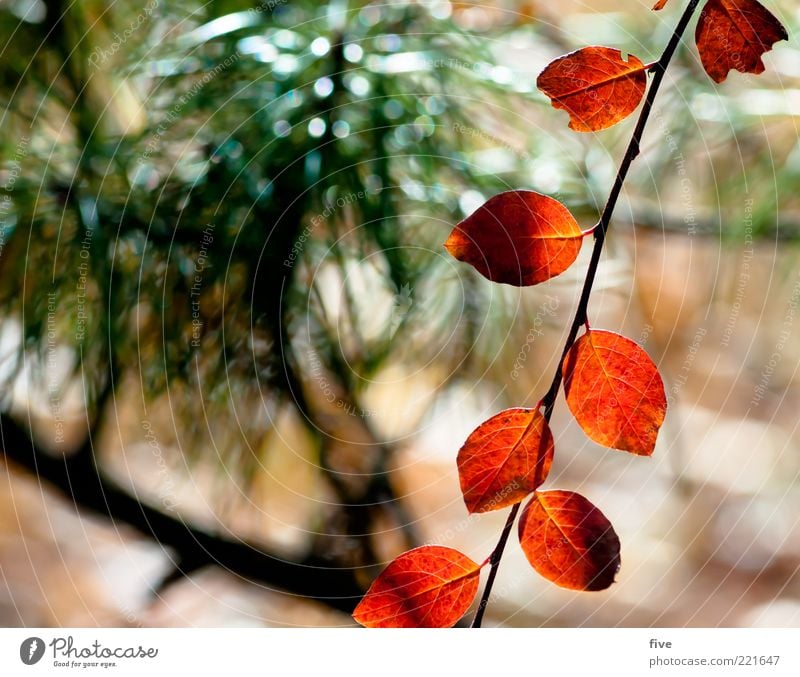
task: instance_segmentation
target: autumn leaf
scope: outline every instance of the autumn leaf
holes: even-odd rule
[[[454,258],[470,264],[491,281],[518,286],[535,285],[561,273],[573,263],[579,252],[584,234],[567,208],[555,199],[528,190],[514,190],[495,195],[471,215],[454,227],[444,246]]]
[[[653,452],[658,432],[666,414],[666,398],[663,383],[655,365],[644,350],[631,340],[610,331],[590,330],[578,339],[570,349],[562,367],[567,404],[578,422],[589,438],[602,445],[636,454],[650,456]]]
[[[720,83],[725,80],[729,71],[734,69],[744,73],[760,74],[765,68],[761,58],[764,53],[770,51],[774,43],[788,39],[787,31],[776,17],[756,0],[709,0],[701,12],[695,34],[695,39],[704,69],[715,82]]]
[[[653,11],[659,11],[665,7],[668,1],[669,0],[658,0],[654,6],[652,8]]]
[[[444,546],[430,545],[419,547],[404,553],[391,562],[375,580],[353,613],[353,618],[362,625],[369,627],[395,627],[416,628],[451,627],[460,619],[470,606],[478,590],[480,566],[459,551]]]
[[[546,421],[538,409],[513,408],[501,412],[490,418],[473,431],[458,453],[457,462],[461,488],[467,508],[470,513],[477,513],[500,509],[518,502],[539,487],[546,478],[551,466],[554,450],[552,434]]]
[[[645,92],[647,80],[646,67],[637,57],[630,55],[625,61],[619,49],[594,46],[581,49],[552,61],[537,78],[537,87],[550,98],[553,108],[567,110],[571,119],[568,127],[581,132],[599,131],[620,122],[637,108]]]
[[[582,591],[597,591],[606,589],[611,585],[620,566],[620,542],[611,524],[598,508],[581,495],[567,491],[536,492],[524,509],[519,524],[519,540],[526,557],[537,572],[560,587]]]

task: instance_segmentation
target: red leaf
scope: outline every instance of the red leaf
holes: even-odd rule
[[[765,68],[761,58],[764,53],[771,50],[774,43],[788,38],[788,33],[778,19],[756,0],[709,0],[701,12],[696,30],[695,38],[703,66],[710,77],[717,83],[723,82],[730,70],[734,69],[744,73],[762,73]]]
[[[461,487],[468,512],[475,513],[496,510],[517,503],[540,486],[549,473],[554,451],[553,438],[547,422],[537,409],[514,408],[500,412],[483,423],[470,435],[458,453],[457,462]]]
[[[598,508],[581,495],[567,491],[536,492],[523,511],[519,525],[519,537],[522,548],[529,562],[538,573],[559,586],[573,590],[590,591],[604,590],[611,585],[620,566],[620,545],[619,540],[611,524]]]
[[[422,546],[402,554],[390,563],[373,583],[353,613],[353,618],[362,625],[369,627],[451,627],[460,619],[470,606],[478,590],[480,566],[458,551],[444,546]]]
[[[570,212],[557,200],[532,191],[516,190],[495,195],[471,215],[455,226],[444,245],[452,256],[475,267],[480,273],[492,281],[518,286],[534,285],[558,275],[571,265],[578,255],[584,235]]]
[[[668,1],[669,0],[658,0],[654,6],[652,8],[653,11],[659,11],[665,7]]]
[[[549,97],[554,108],[566,110],[571,118],[569,127],[579,132],[599,131],[620,122],[637,108],[645,92],[647,79],[645,65],[636,57],[630,54],[627,61],[623,59],[620,50],[597,46],[584,48],[554,60],[542,71],[537,80],[537,87]]]
[[[567,403],[574,416],[588,437],[602,445],[636,454],[650,456],[653,452],[658,432],[666,414],[666,398],[663,383],[655,365],[644,350],[632,341],[618,334],[608,331],[590,330],[578,339],[570,349],[562,369]]]

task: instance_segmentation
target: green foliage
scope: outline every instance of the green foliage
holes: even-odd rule
[[[26,23],[2,12],[5,35],[12,35],[2,99],[7,102],[5,155],[20,174],[11,191],[2,269],[4,312],[21,319],[28,348],[43,347],[48,319],[48,298],[56,299],[58,340],[75,348],[76,362],[99,388],[109,371],[137,370],[152,397],[173,381],[202,382],[204,394],[226,399],[230,385],[284,392],[292,385],[284,367],[307,368],[309,356],[288,339],[307,319],[306,304],[311,304],[313,347],[329,370],[337,360],[355,361],[356,373],[368,376],[388,358],[397,326],[354,341],[357,350],[345,356],[312,292],[314,275],[329,262],[337,266],[368,260],[372,284],[399,296],[445,273],[438,249],[465,185],[501,188],[500,178],[477,174],[466,155],[475,138],[456,131],[468,114],[455,92],[469,91],[474,99],[514,100],[486,75],[492,58],[477,42],[415,4],[356,8],[312,3],[274,3],[248,9],[242,3],[219,3],[210,7],[105,7],[99,2],[68,6],[62,22],[52,25],[57,6],[39,23]],[[458,57],[466,51],[487,66],[480,69]],[[31,43],[42,46],[29,60],[26,50]],[[29,137],[24,154],[13,143]],[[351,313],[349,331],[361,332]]]
[[[594,219],[604,194],[610,162],[590,141],[534,131],[547,100],[532,92],[535,78],[518,77],[504,65],[501,45],[534,40],[548,49],[563,51],[561,32],[548,33],[543,25],[504,20],[473,34],[461,30],[455,19],[416,3],[312,2],[113,3],[93,1],[49,4],[22,21],[7,8],[0,10],[3,121],[2,150],[5,161],[0,300],[5,315],[20,321],[26,350],[42,350],[54,341],[71,347],[90,394],[102,390],[113,374],[137,373],[151,398],[180,383],[224,408],[233,395],[303,403],[303,385],[316,365],[353,396],[390,360],[491,359],[472,352],[480,318],[515,300],[498,298],[480,281],[459,282],[440,248],[451,223],[493,193],[523,184],[559,197],[581,221]],[[709,84],[689,84],[667,100],[661,112],[687,159],[697,150],[682,136],[700,138],[682,116],[696,116],[695,101],[708,103]],[[747,165],[765,182],[772,181],[764,143],[744,144],[742,166],[720,163],[714,167],[723,212]],[[651,171],[632,177],[639,197],[675,180],[675,160],[664,143],[646,153]],[[730,120],[713,122],[707,115],[705,138],[718,134],[722,149],[731,145]],[[754,214],[754,233],[771,233],[774,208],[763,198],[764,211]],[[755,118],[745,113],[732,118],[736,134],[757,134]],[[627,33],[638,26],[620,24],[610,43],[629,44]],[[602,140],[612,153],[626,137],[623,129]],[[785,181],[795,180],[791,150],[787,146]],[[187,414],[205,403],[187,394]],[[699,68],[685,52],[678,68]],[[483,352],[494,350],[489,326]]]

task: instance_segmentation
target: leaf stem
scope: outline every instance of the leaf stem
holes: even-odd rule
[[[498,543],[489,558],[490,570],[488,578],[471,626],[475,628],[481,627],[482,620],[497,573],[499,565],[504,549],[517,515],[519,511],[521,503],[516,503],[512,507],[502,531]]]
[[[630,167],[640,152],[640,143],[667,68],[698,5],[700,0],[689,0],[660,58],[649,67],[653,77],[631,138],[620,165],[607,201],[598,222],[591,230],[595,239],[591,258],[575,315],[550,387],[541,402],[544,407],[544,417],[549,422],[553,412],[556,398],[562,382],[562,366],[581,326],[588,326],[587,309],[609,225]],[[490,572],[471,627],[480,627],[507,541],[520,507],[518,502],[512,508],[497,544],[490,557]]]

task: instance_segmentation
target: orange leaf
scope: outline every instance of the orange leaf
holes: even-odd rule
[[[399,556],[388,565],[373,583],[353,613],[353,618],[362,625],[369,627],[451,627],[460,619],[470,606],[478,590],[480,566],[458,551],[444,546],[430,545],[416,548]]]
[[[549,473],[554,451],[553,438],[547,422],[537,409],[513,408],[501,412],[490,418],[473,431],[458,453],[457,462],[461,487],[467,508],[470,513],[486,512],[499,509],[518,502],[540,486]]]
[[[762,73],[765,68],[761,58],[764,53],[771,50],[774,43],[788,38],[788,33],[778,19],[756,0],[709,0],[701,12],[696,30],[695,38],[703,66],[710,77],[717,83],[723,82],[732,68],[744,73]]]
[[[653,452],[659,428],[665,418],[666,398],[663,383],[656,367],[645,351],[634,342],[618,334],[608,331],[590,330],[578,339],[570,349],[562,368],[567,404],[587,436],[599,444],[639,455],[649,456]]]
[[[571,265],[578,255],[584,234],[569,211],[557,200],[532,191],[517,190],[496,194],[471,215],[455,226],[444,246],[454,258],[470,264],[491,281],[518,286],[534,285],[558,275]]]
[[[599,131],[620,122],[637,108],[645,92],[647,79],[645,65],[636,57],[630,54],[627,61],[623,59],[620,50],[595,46],[584,48],[554,60],[538,76],[537,87],[549,97],[554,108],[566,110],[572,118],[568,127],[581,132]]]
[[[620,543],[612,525],[599,509],[581,495],[567,491],[549,491],[536,493],[524,509],[519,524],[519,540],[527,559],[537,572],[559,586],[573,590],[588,591],[604,590],[611,585],[620,566]]]
[[[653,11],[659,11],[665,7],[668,1],[669,0],[658,0],[654,6],[652,8]]]

